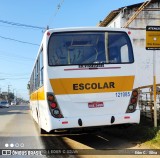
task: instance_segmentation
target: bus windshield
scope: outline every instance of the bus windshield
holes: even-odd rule
[[[49,66],[59,66],[70,65],[91,64],[95,64],[99,63],[106,64],[110,64],[133,63],[133,61],[134,63],[133,52],[130,40],[126,32],[117,32],[113,31],[109,32],[98,32],[100,31],[94,32],[88,32],[84,31],[86,32],[66,32],[52,33],[52,34],[49,40],[48,49],[48,62]]]

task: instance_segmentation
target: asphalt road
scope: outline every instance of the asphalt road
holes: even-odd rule
[[[72,158],[76,157],[80,158],[87,157],[127,157],[138,157],[136,155],[123,155],[123,154],[119,156],[113,155],[117,150],[113,150],[107,153],[108,149],[144,149],[140,142],[121,138],[121,135],[116,134],[112,134],[111,130],[108,131],[103,129],[99,129],[88,131],[83,131],[79,132],[73,131],[72,133],[68,132],[58,133],[54,133],[41,135],[38,133],[38,129],[37,125],[31,117],[30,112],[28,105],[18,105],[16,106],[11,106],[8,108],[0,108],[0,149],[11,150],[9,149],[16,150],[23,150],[25,149],[30,150],[35,149],[33,150],[42,149],[52,149],[52,152],[68,152],[68,154],[61,154],[59,155],[55,154],[50,157],[68,157]],[[51,156],[27,156],[30,157],[42,157],[46,158]],[[139,157],[157,157],[155,156],[150,156],[140,155]],[[77,153],[84,153],[82,154],[74,155],[73,152]],[[28,157],[26,156],[19,156],[15,155],[14,157]],[[102,155],[102,150],[104,151],[104,155]],[[12,157],[10,156],[5,156],[6,157]],[[78,151],[75,149],[80,149]],[[0,157],[5,157],[1,156]]]

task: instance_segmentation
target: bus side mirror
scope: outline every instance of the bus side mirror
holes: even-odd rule
[[[27,88],[29,91],[30,87],[30,84],[27,84]]]

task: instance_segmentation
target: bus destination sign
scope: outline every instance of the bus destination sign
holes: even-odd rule
[[[160,50],[160,26],[147,26],[146,29],[146,49],[149,50]]]

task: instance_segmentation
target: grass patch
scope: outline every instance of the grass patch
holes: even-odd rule
[[[159,130],[154,138],[146,142],[146,144],[153,147],[153,148],[157,148],[160,149],[160,130]]]
[[[121,138],[130,140],[130,141],[142,143],[146,145],[148,145],[152,148],[160,148],[160,123],[158,128],[154,128],[153,121],[152,121],[149,119],[141,117],[141,119],[140,124],[131,126],[132,127],[126,127],[121,125],[119,126],[114,126],[107,129],[106,132],[113,134],[114,136],[121,137]]]

